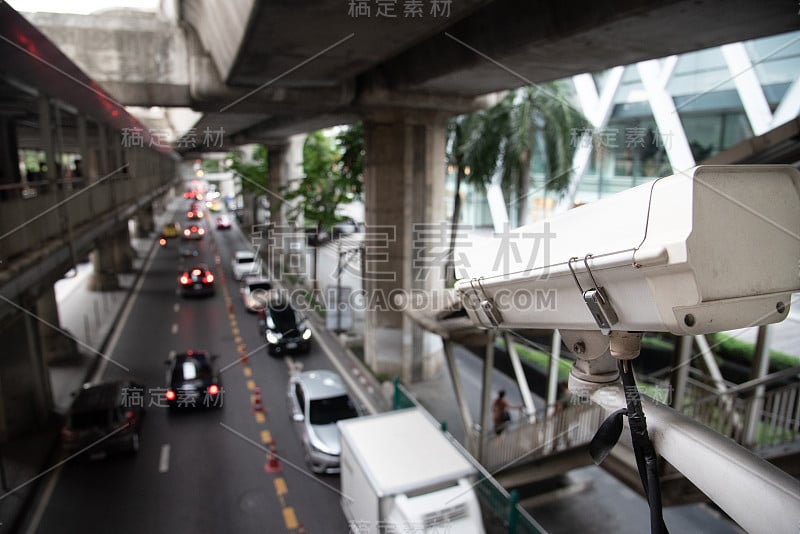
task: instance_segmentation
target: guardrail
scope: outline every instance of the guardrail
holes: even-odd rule
[[[479,447],[480,432],[473,428],[467,432],[467,449],[476,454],[479,449],[483,451],[482,464],[489,469],[507,468],[517,464],[529,462],[548,455],[588,444],[591,440],[605,416],[601,408],[593,403],[584,402],[577,404],[570,404],[548,417],[544,412],[539,412],[536,417],[523,418],[518,422],[509,426],[499,435],[488,433],[483,438],[483,446]]]
[[[763,388],[790,377],[796,377],[800,371],[800,366],[781,372],[772,374],[762,379],[731,388],[725,392],[717,392],[684,405],[682,412],[694,419],[742,445],[755,451],[793,443],[800,443],[800,380],[764,391]]]
[[[51,240],[66,238],[69,231],[85,225],[90,225],[100,217],[113,212],[121,207],[135,202],[162,186],[166,181],[160,176],[135,177],[124,175],[110,177],[82,188],[69,191],[53,189],[26,199],[21,198],[3,201],[0,213],[0,247],[4,261],[3,265],[7,266],[9,260],[28,251],[33,246],[38,246]]]

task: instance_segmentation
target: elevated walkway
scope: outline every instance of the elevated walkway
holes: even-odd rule
[[[699,372],[695,373],[698,378],[690,378],[687,394],[681,412],[762,457],[794,477],[800,476],[800,367],[793,367],[743,384],[730,386],[723,392],[717,391]],[[466,437],[467,449],[477,457],[482,450],[481,463],[505,487],[515,487],[544,479],[592,463],[587,446],[606,415],[600,407],[589,403],[569,405],[549,417],[542,413],[515,423],[498,436],[492,434],[484,437],[482,445],[479,431],[471,428]],[[662,498],[665,505],[677,505],[704,501],[708,498],[670,464],[661,461]],[[605,469],[636,491],[642,493],[641,482],[626,431],[623,437],[603,464]],[[642,383],[669,388],[669,379],[651,376],[641,378]]]

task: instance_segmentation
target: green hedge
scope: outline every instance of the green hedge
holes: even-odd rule
[[[753,344],[745,342],[727,334],[721,333],[710,335],[713,349],[718,356],[726,360],[742,364],[747,366],[751,366],[755,355],[755,348]],[[800,358],[781,352],[772,350],[770,353],[770,372],[774,372],[800,365]]]
[[[734,362],[751,368],[755,353],[755,348],[753,344],[743,341],[726,333],[718,333],[709,335],[709,342],[715,355],[721,360]],[[771,350],[770,355],[770,372],[775,372],[800,365],[800,357],[794,356],[779,351]],[[654,350],[665,350],[670,351],[674,350],[674,336],[671,341],[659,336],[647,335],[642,338],[642,347]]]

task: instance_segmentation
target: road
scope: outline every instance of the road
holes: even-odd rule
[[[197,243],[199,261],[209,264],[217,277],[217,292],[212,298],[192,299],[177,296],[177,273],[185,261],[178,255],[179,240],[172,240],[165,249],[156,248],[146,263],[140,287],[123,315],[118,337],[111,342],[101,379],[135,379],[149,388],[162,388],[166,385],[164,361],[172,350],[203,349],[219,355],[224,395],[222,409],[174,413],[156,405],[148,406],[138,455],[116,456],[91,461],[72,459],[52,474],[48,481],[36,532],[114,532],[118,533],[205,532],[295,532],[301,524],[310,532],[347,532],[347,525],[339,507],[338,478],[311,475],[304,466],[299,441],[289,420],[285,399],[290,362],[267,355],[257,331],[255,315],[246,312],[239,298],[239,284],[231,278],[230,261],[233,251],[249,247],[239,231],[217,231],[207,219],[208,236]],[[306,369],[332,367],[318,345],[312,343],[312,353],[296,358]],[[265,472],[265,445],[273,440],[283,470],[277,474]],[[260,388],[266,413],[252,411],[251,395],[254,387]],[[250,353],[247,363],[239,362],[240,349]]]

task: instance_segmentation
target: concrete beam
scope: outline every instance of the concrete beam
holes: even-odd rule
[[[449,26],[446,33],[437,33],[382,64],[381,69],[390,87],[397,90],[423,90],[448,94],[475,95],[568,77],[573,75],[701,49],[796,30],[795,20],[787,14],[786,3],[779,0],[752,1],[748,0],[712,0],[699,3],[691,0],[672,0],[655,4],[646,0],[611,0],[600,5],[590,0],[579,0],[566,4],[557,0],[534,2],[526,0],[496,1]]]

